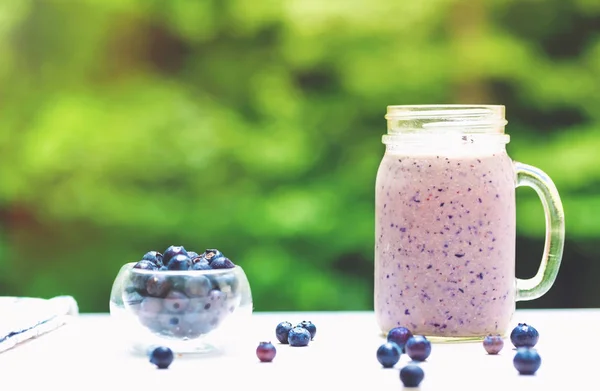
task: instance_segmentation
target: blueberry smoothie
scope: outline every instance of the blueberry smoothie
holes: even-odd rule
[[[384,333],[396,326],[405,326],[415,334],[443,337],[480,337],[489,334],[505,334],[515,308],[515,174],[512,161],[503,149],[494,153],[478,152],[443,156],[443,155],[386,153],[378,170],[376,186],[375,288],[374,307],[379,326]]]

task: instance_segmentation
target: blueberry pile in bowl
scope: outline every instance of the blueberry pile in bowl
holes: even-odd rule
[[[243,270],[217,249],[208,249],[200,253],[188,251],[182,246],[170,246],[163,252],[151,251],[142,256],[139,261],[128,263],[122,267],[115,281],[111,295],[111,314],[121,318],[126,318],[132,332],[140,339],[144,333],[164,340],[181,341],[191,341],[204,338],[218,329],[242,310],[250,314],[252,310],[250,288]]]

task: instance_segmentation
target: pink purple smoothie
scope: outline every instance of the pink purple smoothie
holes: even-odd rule
[[[396,326],[406,326],[415,334],[446,337],[469,337],[506,332],[515,308],[515,177],[512,162],[505,152],[455,157],[391,154],[387,152],[378,170],[376,189],[375,306],[376,316],[383,333]]]

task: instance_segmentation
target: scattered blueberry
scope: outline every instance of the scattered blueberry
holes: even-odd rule
[[[182,254],[179,254],[174,256],[169,260],[167,264],[167,268],[170,270],[187,270],[190,268],[191,264],[191,260],[187,256]]]
[[[279,342],[283,344],[288,344],[288,336],[289,332],[293,327],[291,323],[286,321],[279,323],[276,327],[276,332],[275,330],[276,337]]]
[[[401,355],[401,348],[394,342],[386,342],[379,347],[376,354],[377,359],[381,365],[385,368],[390,368],[394,366],[399,360]]]
[[[310,332],[302,327],[295,327],[289,330],[288,337],[288,343],[292,346],[299,347],[308,345],[310,340]]]
[[[413,336],[412,332],[408,328],[404,327],[395,327],[388,332],[387,337],[387,342],[394,342],[401,348],[402,352],[405,352],[404,346],[408,339]]]
[[[484,338],[483,342],[483,346],[487,353],[491,355],[495,355],[499,353],[502,349],[504,345],[504,342],[502,338],[499,334],[493,335],[490,334]]]
[[[405,387],[418,387],[424,378],[424,372],[422,368],[418,365],[408,364],[401,369],[399,374],[401,380]]]
[[[419,361],[425,361],[429,356],[431,352],[431,345],[430,341],[426,339],[426,337],[419,335],[415,335],[407,340],[405,346],[405,350],[407,354],[412,360]]]
[[[310,321],[303,321],[296,326],[298,327],[302,327],[309,331],[309,332],[311,336],[311,340],[313,340],[316,334],[316,326]]]
[[[513,360],[513,364],[520,374],[527,375],[532,375],[538,370],[541,365],[541,358],[535,349],[522,347],[517,349],[517,352]]]
[[[523,347],[534,347],[537,343],[539,339],[539,334],[537,330],[533,327],[524,323],[519,323],[512,331],[510,335],[511,341],[516,348]]]
[[[171,349],[167,347],[156,347],[150,354],[150,362],[155,365],[160,369],[165,369],[169,367],[173,361],[174,355]]]
[[[168,247],[165,251],[163,255],[163,264],[168,265],[169,261],[174,257],[177,255],[183,255],[188,256],[187,252],[183,246],[173,246],[173,245]]]
[[[256,350],[256,354],[260,361],[263,362],[270,362],[275,358],[276,354],[276,349],[274,345],[269,341],[270,342],[260,342]]]
[[[163,256],[160,252],[156,251],[148,251],[142,258],[142,260],[146,260],[150,261],[156,265],[157,267],[161,267],[163,264]]]
[[[210,263],[211,268],[214,269],[229,269],[235,267],[235,264],[229,259],[225,257],[221,257],[216,259],[215,259],[211,262]]]

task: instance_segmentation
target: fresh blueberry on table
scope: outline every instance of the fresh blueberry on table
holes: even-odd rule
[[[377,350],[376,355],[377,359],[381,365],[385,368],[391,368],[399,361],[401,354],[401,348],[394,342],[386,342],[380,346]]]
[[[164,297],[168,293],[171,288],[171,280],[166,276],[162,274],[157,273],[150,277],[148,279],[146,283],[146,290],[149,295],[155,297]]]
[[[210,264],[211,268],[214,269],[227,269],[234,268],[235,264],[229,259],[225,257],[215,258]]]
[[[183,246],[176,246],[172,245],[167,248],[163,254],[163,264],[168,265],[169,261],[174,257],[178,255],[183,255],[188,256],[187,252]]]
[[[315,325],[310,321],[302,321],[296,326],[305,328],[309,332],[311,336],[311,340],[313,340],[316,334],[316,332],[317,330]]]
[[[291,323],[287,321],[283,321],[276,326],[275,334],[278,341],[283,344],[288,344],[288,338],[289,332],[293,327]]]
[[[529,325],[525,323],[519,323],[512,331],[510,335],[511,341],[516,348],[525,347],[534,347],[537,343],[539,339],[539,333],[534,327]]]
[[[422,368],[418,365],[408,364],[401,369],[399,375],[401,380],[405,387],[418,387],[424,378],[424,372]]]
[[[502,338],[499,334],[493,335],[490,334],[484,338],[483,342],[483,346],[487,353],[491,355],[495,355],[499,353],[502,349],[504,345],[504,342]]]
[[[187,270],[189,269],[191,265],[191,261],[187,255],[179,254],[174,256],[169,260],[167,264],[167,268],[170,270]]]
[[[517,369],[520,374],[525,375],[532,375],[538,370],[541,365],[541,358],[538,353],[535,349],[525,347],[517,348],[517,351],[513,360],[514,367]]]
[[[170,366],[174,359],[174,355],[171,349],[167,347],[161,347],[155,347],[150,354],[150,362],[155,365],[160,369],[166,369]]]
[[[269,341],[270,342],[260,342],[256,350],[256,354],[260,361],[263,362],[270,362],[275,358],[276,354],[276,349],[274,345]]]
[[[412,332],[408,328],[400,326],[401,327],[396,327],[390,330],[387,335],[387,342],[394,342],[401,348],[402,352],[405,352],[404,346],[408,339],[413,336]]]
[[[298,347],[307,346],[310,340],[310,332],[302,327],[295,327],[289,330],[288,337],[288,342],[290,346]]]
[[[408,339],[405,345],[405,350],[407,354],[412,360],[417,361],[425,361],[429,356],[431,352],[431,344],[429,340],[425,337],[420,335],[415,335]]]
[[[150,261],[158,267],[161,267],[163,264],[163,256],[160,252],[156,251],[148,251],[142,258],[142,260],[146,260]]]

